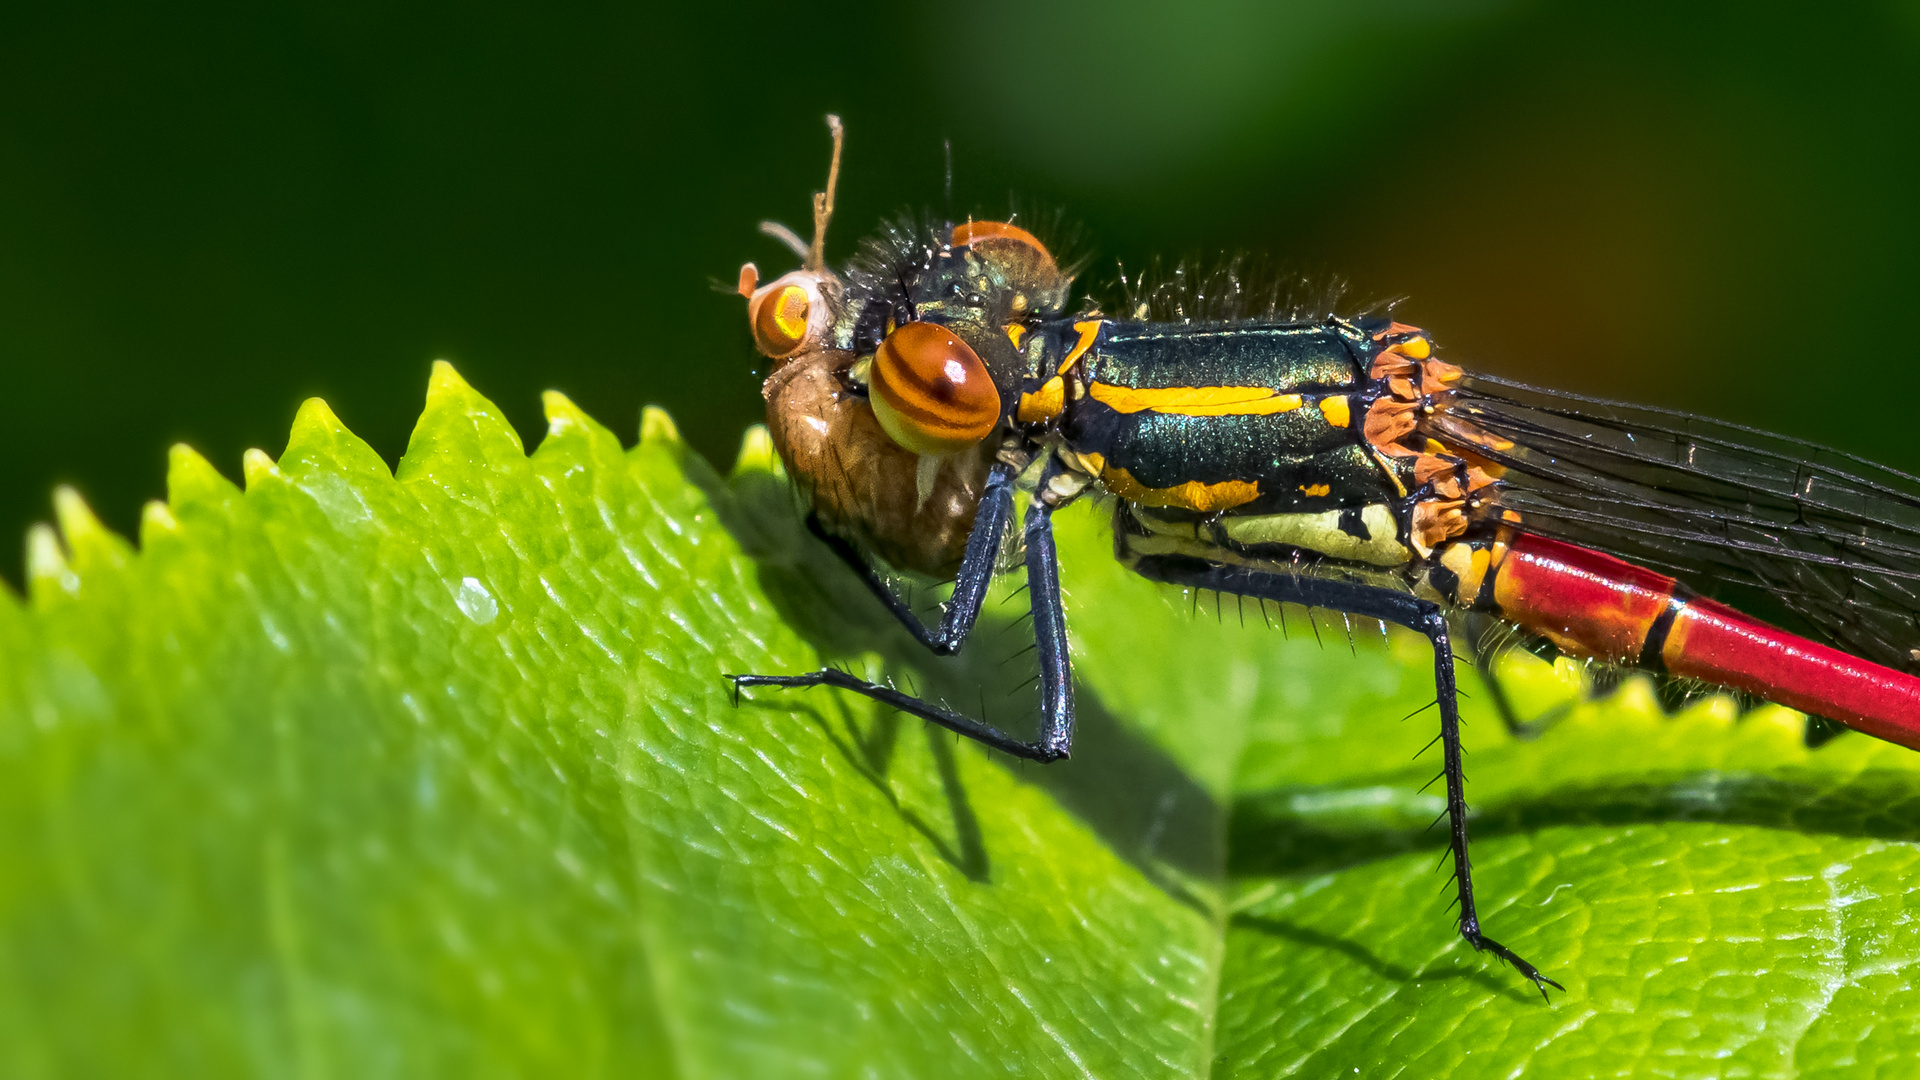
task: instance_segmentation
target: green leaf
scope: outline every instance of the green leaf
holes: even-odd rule
[[[1421,640],[1302,611],[1190,598],[1128,576],[1113,560],[1098,507],[1062,515],[1063,558],[1081,690],[1080,740],[1071,763],[1023,767],[842,693],[756,691],[734,706],[726,672],[798,672],[839,661],[1026,725],[1017,599],[991,612],[963,658],[930,661],[805,533],[760,431],[725,480],[687,451],[666,416],[650,411],[632,450],[557,394],[547,396],[548,434],[530,457],[497,410],[442,364],[397,475],[316,400],[302,409],[280,460],[250,452],[242,492],[190,449],[173,452],[167,502],[147,508],[137,554],[68,493],[29,541],[28,602],[0,602],[0,1066],[5,1076],[1131,1076],[1896,1075],[1920,1032],[1920,924],[1914,919],[1920,783],[1913,754],[1853,735],[1809,752],[1795,714],[1707,697],[1670,719],[1638,681],[1522,743],[1509,739],[1467,679],[1476,881],[1488,931],[1568,985],[1551,1002],[1452,934],[1430,791],[1431,661]],[[1513,658],[1503,677],[1534,711],[1568,699],[1579,672]]]

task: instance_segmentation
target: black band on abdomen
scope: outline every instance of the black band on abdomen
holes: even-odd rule
[[[1695,596],[1694,592],[1676,581],[1666,607],[1648,628],[1637,663],[1640,668],[1662,672],[1667,671],[1663,655],[1665,645],[1675,620]]]

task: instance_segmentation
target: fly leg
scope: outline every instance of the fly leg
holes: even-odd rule
[[[1546,986],[1565,989],[1518,955],[1482,932],[1472,887],[1453,651],[1444,614],[1435,603],[1389,589],[1354,582],[1313,578],[1217,564],[1185,556],[1150,555],[1137,558],[1132,569],[1149,578],[1183,586],[1306,605],[1393,622],[1427,636],[1433,648],[1451,850],[1459,905],[1458,930],[1475,951],[1490,952],[1514,967],[1546,995]]]
[[[1061,472],[1057,462],[1049,461],[1025,524],[1026,566],[1039,659],[1042,714],[1039,738],[1026,742],[971,717],[832,668],[799,676],[731,675],[736,690],[762,686],[793,688],[828,686],[852,691],[1017,757],[1045,763],[1068,757],[1073,742],[1074,708],[1070,664],[1058,577],[1058,558],[1051,526],[1051,512],[1067,500],[1055,497],[1051,480]],[[895,599],[868,570],[868,584],[921,642],[940,655],[957,651],[974,624],[991,579],[1000,542],[1010,520],[1013,472],[1009,466],[995,465],[972,530],[951,601],[939,628],[929,628]]]

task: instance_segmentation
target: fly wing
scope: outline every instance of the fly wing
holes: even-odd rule
[[[1671,574],[1700,591],[1780,621],[1877,663],[1905,671],[1920,671],[1913,650],[1920,646],[1920,479],[1817,445],[1691,415],[1570,395],[1485,376],[1464,376],[1455,400],[1423,422],[1430,435],[1505,467],[1501,504],[1523,515],[1522,529],[1600,550]]]

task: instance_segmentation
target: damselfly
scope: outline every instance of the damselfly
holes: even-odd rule
[[[1294,317],[1270,310],[1231,319],[1154,321],[1145,309],[1109,315],[1088,304],[1070,315],[1071,276],[1029,231],[1004,222],[897,223],[869,242],[843,275],[827,268],[822,249],[838,171],[840,128],[834,120],[834,163],[815,203],[811,245],[780,229],[804,267],[762,286],[751,263],[740,274],[757,346],[775,362],[764,388],[773,443],[811,502],[810,525],[922,644],[939,655],[957,652],[973,627],[1014,515],[1016,483],[1033,489],[1022,531],[1040,668],[1041,729],[1029,742],[972,717],[840,671],[734,677],[736,688],[839,686],[1026,760],[1054,762],[1073,748],[1074,700],[1051,514],[1090,491],[1112,496],[1117,555],[1139,575],[1181,586],[1326,609],[1410,627],[1431,642],[1460,933],[1474,948],[1501,957],[1542,990],[1560,985],[1483,932],[1472,892],[1450,617],[1496,618],[1563,654],[1738,690],[1920,749],[1920,480],[1847,455],[1703,418],[1588,399],[1469,373],[1438,358],[1425,331],[1384,318]],[[899,570],[955,577],[939,624],[928,625],[888,587],[873,558]],[[1682,583],[1771,598],[1808,630],[1799,637],[1694,592]]]

